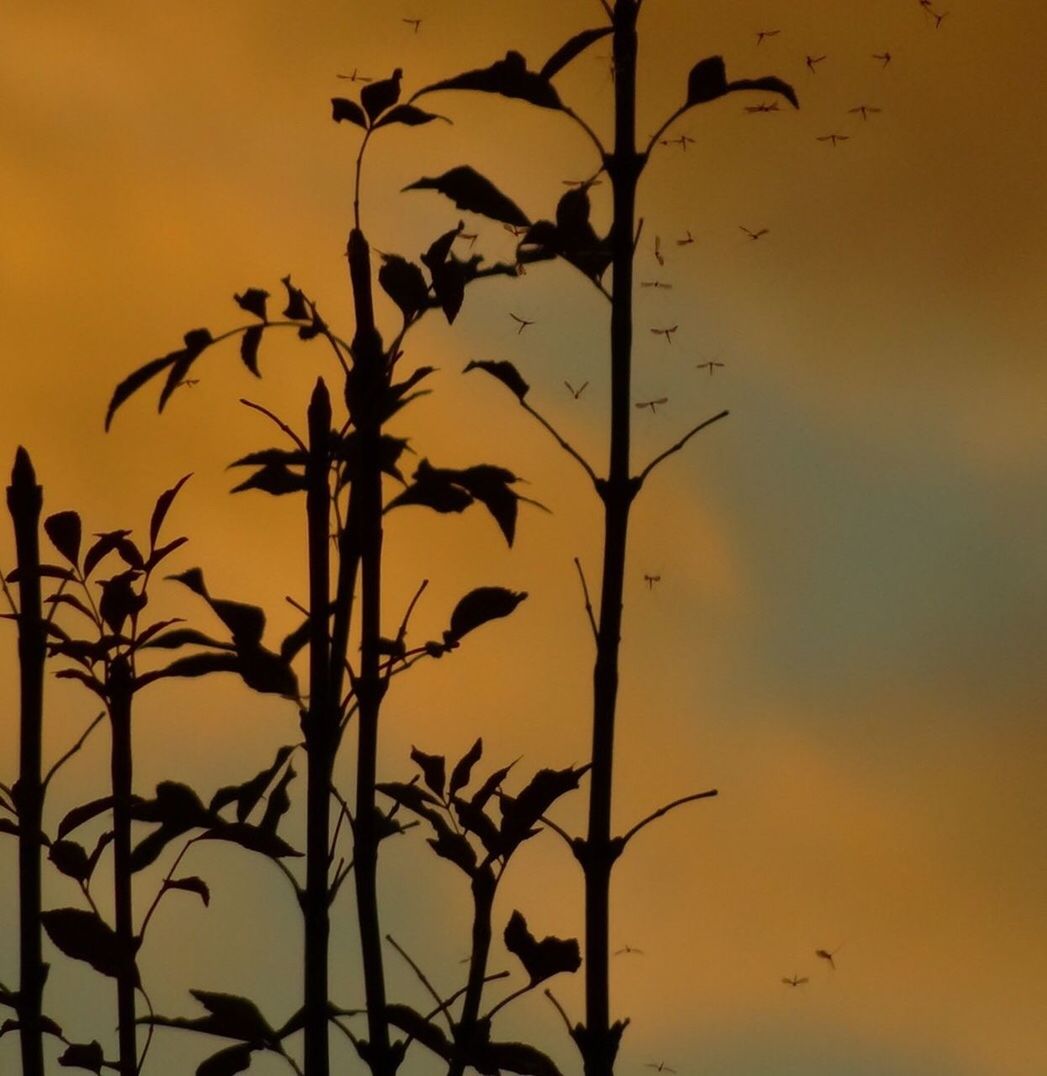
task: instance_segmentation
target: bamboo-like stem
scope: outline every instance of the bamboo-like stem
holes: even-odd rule
[[[448,1068],[448,1076],[463,1076],[477,1034],[480,1008],[486,977],[486,971],[492,937],[492,912],[496,886],[495,876],[489,868],[484,868],[473,878],[472,887],[474,908],[472,930],[472,944],[468,979],[461,1016],[455,1036],[457,1051]]]
[[[329,449],[331,422],[331,401],[322,378],[316,384],[308,410],[309,452],[306,466],[310,604],[309,639],[310,669],[309,708],[305,725],[308,766],[307,791],[307,844],[306,885],[303,904],[305,923],[304,981],[305,1022],[304,1033],[304,1067],[311,1076],[329,1076],[328,1004],[330,787],[337,730],[336,697],[330,690],[331,669],[328,624],[330,570],[329,518],[330,514],[329,471]]]
[[[612,1076],[621,1028],[611,1026],[609,988],[609,900],[611,869],[619,850],[611,841],[613,759],[627,530],[630,508],[637,486],[630,476],[632,305],[636,187],[642,164],[635,147],[635,107],[637,43],[635,8],[631,0],[617,0],[614,12],[615,142],[606,166],[613,186],[613,285],[611,319],[611,418],[609,471],[602,493],[605,511],[604,548],[596,658],[593,676],[593,729],[588,832],[583,861],[585,880],[585,967],[586,1021],[582,1047],[585,1076]]]
[[[362,231],[354,227],[348,240],[348,258],[357,326],[352,347],[354,366],[346,384],[347,405],[359,439],[358,467],[354,476],[353,497],[359,505],[359,543],[361,586],[361,665],[355,687],[359,706],[354,873],[368,1023],[369,1040],[365,1051],[373,1076],[394,1076],[397,1066],[389,1037],[377,886],[378,831],[375,798],[379,711],[386,686],[381,675],[381,558],[383,534],[380,442],[381,430],[381,399],[387,379],[381,340],[375,325],[372,292],[370,250]]]
[[[138,983],[135,960],[136,942],[133,919],[131,852],[131,816],[133,765],[131,723],[133,681],[129,658],[119,654],[108,666],[106,683],[111,729],[111,789],[113,800],[114,900],[116,937],[120,959],[117,981],[118,1041],[118,1071],[121,1076],[137,1076],[137,1050],[135,993]]]
[[[10,485],[7,490],[7,502],[14,526],[19,576],[18,648],[20,684],[20,764],[17,794],[13,801],[18,813],[19,835],[18,857],[19,871],[20,963],[19,1007],[22,1076],[44,1076],[41,1020],[44,979],[41,942],[41,835],[43,784],[41,777],[42,755],[43,687],[45,639],[41,600],[38,527],[43,496],[26,449],[17,449]]]

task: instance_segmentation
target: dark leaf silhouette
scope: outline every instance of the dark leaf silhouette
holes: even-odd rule
[[[527,596],[526,592],[516,592],[500,587],[481,587],[473,590],[459,601],[451,616],[449,629],[444,632],[444,641],[448,644],[457,643],[468,633],[490,621],[510,615]]]
[[[210,890],[206,883],[200,878],[196,876],[189,876],[184,878],[172,879],[166,882],[164,888],[187,891],[199,895],[205,906],[209,906],[210,900]]]
[[[412,483],[401,493],[387,503],[386,510],[408,505],[417,505],[427,507],[441,513],[461,512],[474,502],[472,496],[449,478],[423,460],[414,474]]]
[[[84,577],[89,577],[94,569],[101,560],[110,553],[116,550],[122,539],[130,535],[130,530],[116,530],[96,535],[96,540],[84,556],[83,571]]]
[[[511,362],[500,360],[496,361],[488,360],[472,360],[466,366],[463,372],[468,372],[474,369],[479,369],[483,370],[500,381],[522,401],[529,391],[529,385]]]
[[[427,754],[412,746],[410,757],[421,769],[427,786],[439,798],[443,799],[446,776],[445,760],[443,756]]]
[[[23,572],[19,567],[12,570],[4,577],[6,582],[21,582],[30,575],[34,575],[39,578],[52,578],[72,582],[75,578],[75,574],[72,570],[55,565],[41,564],[32,572]]]
[[[448,789],[448,795],[453,796],[460,790],[468,785],[473,767],[482,756],[483,746],[482,738],[478,738],[472,746],[453,768]]]
[[[513,546],[519,498],[509,487],[518,480],[516,475],[504,468],[485,463],[455,472],[455,481],[486,507],[499,526],[509,546]]]
[[[580,966],[581,960],[578,942],[573,939],[561,939],[550,936],[539,941],[530,933],[525,919],[519,911],[514,911],[504,933],[505,947],[521,960],[533,986],[561,972],[576,972]]]
[[[260,1048],[276,1039],[276,1034],[254,1003],[242,996],[191,989],[190,993],[207,1011],[206,1015],[194,1018],[169,1018],[161,1016],[146,1017],[138,1021],[143,1024],[192,1030],[234,1040]]]
[[[150,361],[131,374],[116,386],[107,409],[105,420],[105,430],[109,430],[116,411],[132,394],[158,374],[177,362],[183,352],[173,352],[166,356]]]
[[[441,1028],[427,1020],[419,1013],[408,1006],[400,1004],[386,1005],[386,1014],[390,1023],[416,1040],[445,1060],[450,1060],[454,1052],[454,1047]]]
[[[544,769],[535,774],[530,783],[515,797],[503,796],[501,800],[502,814],[502,834],[508,845],[518,843],[530,835],[532,829],[553,803],[567,792],[577,788],[579,780],[589,766],[560,770]]]
[[[84,848],[75,841],[67,840],[57,840],[51,844],[48,855],[50,860],[61,873],[78,881],[86,881],[90,874],[90,864],[88,854]]]
[[[139,570],[144,569],[145,564],[145,560],[140,551],[132,540],[127,537],[119,537],[116,543],[116,551],[121,558],[127,564],[131,567]]]
[[[151,516],[149,531],[150,549],[155,549],[157,540],[165,518],[175,498],[182,487],[192,475],[188,474],[179,479],[174,486],[161,494],[157,501]]]
[[[435,811],[440,805],[440,801],[424,789],[415,784],[407,784],[394,782],[376,784],[376,790],[390,797],[397,803],[430,821],[440,817]]]
[[[598,28],[581,31],[573,36],[552,54],[540,70],[539,75],[546,80],[550,79],[568,64],[590,45],[613,32],[612,25]]]
[[[438,831],[438,837],[426,840],[438,855],[454,863],[467,874],[471,875],[475,872],[477,857],[475,850],[463,834],[454,832],[444,824]]]
[[[464,222],[459,221],[456,227],[446,231],[435,239],[421,256],[422,263],[434,274],[447,260],[454,242],[464,227]]]
[[[258,365],[258,352],[264,329],[263,325],[256,325],[247,329],[241,337],[240,350],[241,359],[249,371],[256,376],[261,377]]]
[[[402,190],[423,189],[432,189],[451,199],[457,208],[480,214],[501,222],[518,227],[527,227],[530,221],[514,202],[505,195],[488,179],[468,166],[458,166],[436,177],[424,177],[406,186]]]
[[[161,669],[150,672],[138,677],[135,684],[140,688],[158,680],[171,677],[194,678],[221,671],[239,672],[240,664],[238,656],[234,653],[225,653],[217,654],[208,653],[191,655],[178,659]]]
[[[114,633],[119,633],[126,619],[141,610],[146,603],[146,594],[134,591],[133,583],[142,574],[136,569],[131,569],[101,583],[102,594],[99,603],[99,611],[103,619]]]
[[[288,298],[287,304],[283,312],[283,316],[291,320],[304,320],[310,318],[310,312],[303,293],[291,283],[291,278],[289,275],[282,278]]]
[[[164,560],[170,553],[179,548],[188,541],[187,537],[183,536],[172,540],[172,541],[154,549],[150,556],[146,566],[148,570],[151,570]]]
[[[727,82],[725,63],[722,56],[713,56],[698,62],[689,72],[686,104],[688,107],[714,100],[730,92],[741,90],[754,90],[777,93],[785,97],[795,108],[800,107],[794,89],[782,80],[772,76],[749,80],[749,79]]]
[[[104,686],[99,680],[89,674],[77,669],[64,669],[55,673],[56,678],[77,680],[90,690],[104,700],[108,700],[108,696]]]
[[[515,764],[511,764],[494,771],[485,781],[478,791],[470,799],[472,806],[482,809],[504,780]]]
[[[349,99],[338,97],[331,99],[332,109],[332,117],[335,122],[347,121],[366,129],[368,125],[366,116],[360,105]]]
[[[71,809],[60,821],[57,831],[57,836],[60,841],[76,828],[112,808],[113,796],[106,796]]]
[[[271,463],[264,466],[242,482],[231,489],[232,493],[256,489],[275,496],[285,495],[303,491],[308,487],[304,476],[293,472],[284,463]]]
[[[166,781],[158,784],[155,797],[150,801],[135,796],[130,815],[135,821],[159,824],[158,828],[138,842],[131,854],[131,871],[136,872],[152,864],[169,843],[192,829],[207,827],[213,823],[214,817],[203,805],[195,792],[187,786],[176,782]]]
[[[63,593],[51,596],[44,600],[54,605],[67,605],[75,609],[90,620],[94,621],[94,615],[90,609],[78,598],[75,595]]]
[[[43,525],[48,537],[59,553],[74,566],[78,564],[82,533],[82,527],[79,515],[74,511],[64,511],[48,516]]]
[[[549,1057],[534,1047],[527,1044],[515,1042],[492,1042],[484,1045],[480,1052],[480,1063],[485,1066],[484,1071],[497,1071],[515,1073],[519,1076],[561,1076],[560,1070]]]
[[[74,908],[62,908],[43,912],[40,917],[43,927],[54,945],[68,957],[85,962],[102,974],[115,978],[122,973],[128,964],[133,964],[134,954],[121,952],[120,940],[114,931],[93,912]],[[140,986],[137,969],[133,969],[134,985]]]
[[[411,320],[428,305],[428,288],[421,270],[417,265],[398,255],[384,253],[383,262],[378,275],[381,286],[400,309],[405,321]]]
[[[192,568],[183,572],[167,577],[182,583],[206,601],[232,634],[233,642],[237,647],[257,647],[260,643],[264,632],[265,616],[262,609],[255,606],[229,600],[212,598],[207,589],[202,571],[198,568]]]
[[[46,1016],[41,1016],[39,1020],[39,1027],[42,1032],[63,1039],[64,1037],[61,1027],[52,1019]],[[0,1026],[0,1038],[9,1033],[19,1031],[23,1025],[21,1021],[12,1019],[7,1019]]]
[[[238,822],[214,825],[203,834],[201,839],[225,841],[237,844],[246,849],[274,859],[290,857],[298,857],[302,855],[277,835],[247,824]]]
[[[446,122],[450,122],[446,117],[425,111],[415,106],[405,104],[393,108],[382,116],[378,122],[374,124],[375,129],[394,123],[398,123],[410,126],[418,126],[440,118]]]
[[[205,328],[188,331],[184,336],[185,347],[177,356],[169,371],[167,380],[161,392],[158,404],[158,411],[162,412],[170,396],[187,377],[194,362],[204,350],[214,342],[211,333]]]
[[[476,806],[470,801],[455,797],[454,806],[459,822],[463,828],[479,837],[488,853],[494,856],[500,855],[503,849],[503,844],[499,828],[487,815],[482,809]]]
[[[235,802],[237,806],[236,815],[238,821],[242,822],[246,820],[293,751],[294,746],[286,745],[279,748],[272,764],[258,773],[255,777],[240,785],[223,787],[216,792],[212,798],[209,809],[213,812],[218,812],[228,805]]]
[[[230,651],[234,649],[232,644],[217,640],[195,629],[189,628],[176,628],[151,637],[142,644],[150,648],[174,649],[186,645],[201,645],[223,650]]]
[[[247,1070],[250,1066],[253,1049],[248,1045],[235,1045],[223,1049],[205,1060],[197,1067],[196,1076],[234,1076]]]
[[[400,94],[400,82],[402,75],[402,70],[397,67],[389,79],[379,80],[366,85],[362,89],[360,97],[363,108],[372,124],[387,109],[398,102]]]
[[[415,96],[440,90],[472,90],[500,94],[504,96],[524,100],[541,108],[562,109],[562,104],[556,91],[548,79],[527,69],[525,58],[519,52],[509,51],[503,59],[486,68],[472,70],[451,78],[429,85],[418,92]]]
[[[234,299],[240,308],[257,317],[263,322],[267,322],[267,300],[269,296],[269,292],[262,289],[252,287],[247,289],[241,294],[235,294]]]
[[[106,1064],[102,1048],[99,1042],[93,1041],[87,1044],[70,1044],[57,1060],[60,1067],[75,1068],[81,1068],[100,1074],[102,1067]]]
[[[432,271],[433,287],[438,301],[449,324],[453,324],[463,304],[466,282],[464,270],[461,263],[452,258]]]
[[[286,812],[290,809],[291,803],[287,790],[290,782],[297,776],[293,767],[288,767],[283,776],[270,795],[267,802],[265,811],[259,825],[259,829],[275,835],[280,820]]]

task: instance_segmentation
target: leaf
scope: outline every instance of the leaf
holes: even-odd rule
[[[287,792],[287,788],[296,775],[294,768],[289,766],[280,781],[270,795],[262,818],[259,824],[259,828],[269,833],[275,834],[277,830],[280,819],[290,808],[291,802]]]
[[[265,623],[265,612],[259,607],[226,599],[213,599],[208,591],[201,569],[193,567],[183,572],[171,575],[169,579],[180,582],[206,601],[232,634],[233,642],[238,648],[242,646],[254,647],[259,645],[264,633]]]
[[[157,680],[174,677],[185,678],[197,678],[211,673],[225,671],[240,672],[240,665],[238,657],[234,652],[195,654],[183,657],[162,668],[139,676],[136,680],[136,687],[140,689]]]
[[[108,697],[104,685],[95,677],[79,669],[64,669],[55,673],[56,678],[77,680],[104,700],[108,701]]]
[[[428,838],[427,842],[438,855],[454,863],[471,876],[475,873],[477,862],[477,854],[468,840],[463,834],[454,832],[445,826],[439,830],[437,838]]]
[[[75,609],[93,622],[94,620],[94,614],[83,602],[83,601],[72,594],[63,593],[50,596],[44,599],[45,602],[54,605],[67,605]]]
[[[416,505],[428,507],[440,513],[460,513],[474,502],[470,494],[423,460],[414,474],[412,483],[402,492],[386,504],[386,511],[406,505]]]
[[[533,986],[561,972],[576,972],[581,964],[581,957],[578,942],[573,939],[560,939],[550,935],[539,942],[529,931],[524,916],[515,910],[504,932],[504,941],[507,949],[519,957],[530,978],[530,982]]]
[[[310,317],[310,313],[304,295],[301,290],[292,285],[290,275],[281,278],[288,295],[287,305],[283,312],[283,316],[291,320],[304,320]]]
[[[60,821],[57,832],[57,836],[60,841],[76,828],[110,809],[113,804],[113,796],[106,796],[71,809]]]
[[[252,287],[245,290],[243,294],[234,294],[234,299],[240,308],[257,317],[263,322],[267,322],[267,300],[269,296],[269,292],[262,289]]]
[[[151,550],[155,550],[160,531],[167,514],[174,500],[178,493],[191,476],[191,472],[179,479],[173,487],[163,492],[158,498],[151,517],[149,532]]]
[[[227,786],[220,789],[213,796],[209,807],[210,811],[217,812],[233,802],[237,804],[237,820],[243,822],[262,798],[266,790],[293,751],[295,746],[286,745],[279,748],[272,764],[261,771],[248,781],[236,786]]]
[[[448,644],[457,643],[468,633],[491,620],[508,616],[527,596],[527,592],[516,592],[500,587],[481,587],[473,590],[460,600],[451,615],[449,629],[444,632],[444,641]]]
[[[391,798],[397,803],[432,822],[433,817],[440,818],[434,809],[440,807],[440,801],[424,789],[415,784],[408,784],[395,782],[375,784],[376,790]]]
[[[201,839],[225,841],[237,844],[246,849],[274,859],[290,857],[299,857],[303,854],[298,852],[280,837],[245,823],[224,823],[213,826],[202,835]]]
[[[232,644],[217,640],[195,629],[189,628],[177,628],[150,637],[140,644],[147,648],[159,648],[172,649],[187,645],[199,645],[211,647],[227,651],[234,650]]]
[[[75,575],[72,570],[54,565],[40,564],[35,570],[25,573],[19,568],[15,568],[4,577],[6,582],[22,582],[24,578],[53,578],[69,582],[75,581]]]
[[[132,394],[158,374],[176,363],[182,355],[181,350],[151,361],[142,366],[127,377],[116,386],[107,409],[104,426],[105,430],[109,430],[116,411]]]
[[[96,540],[84,556],[83,573],[85,577],[89,577],[96,566],[106,556],[117,548],[121,540],[131,534],[130,530],[116,530],[95,535]]]
[[[393,108],[388,112],[374,125],[375,129],[394,123],[399,123],[410,126],[416,126],[428,123],[433,120],[440,119],[446,122],[451,122],[447,117],[426,111],[406,103]]]
[[[385,1009],[386,1017],[391,1024],[407,1034],[447,1061],[454,1055],[455,1048],[447,1038],[442,1029],[408,1006],[400,1004],[388,1004]]]
[[[187,891],[199,895],[205,906],[209,906],[210,900],[210,893],[209,888],[203,880],[196,876],[189,876],[184,878],[167,880],[163,887],[168,890],[173,889]]]
[[[132,873],[152,865],[169,843],[190,830],[210,826],[215,820],[213,814],[204,807],[194,790],[188,786],[177,782],[165,781],[157,785],[155,799],[147,800],[136,797],[131,810],[132,819],[140,822],[159,823],[159,827],[140,841],[132,851],[130,861]]]
[[[233,1076],[248,1069],[251,1063],[252,1047],[247,1045],[235,1045],[223,1049],[205,1060],[199,1065],[196,1071],[196,1076]]]
[[[517,481],[517,476],[506,469],[492,465],[481,464],[456,472],[456,481],[468,491],[474,498],[485,506],[497,523],[511,548],[514,539],[519,497],[508,485]]]
[[[243,362],[249,371],[257,377],[261,377],[258,365],[258,350],[265,327],[261,325],[255,325],[245,330],[241,338],[240,349],[240,355]]]
[[[497,188],[492,182],[469,166],[458,166],[436,177],[424,177],[404,187],[404,191],[416,189],[433,189],[452,200],[457,208],[480,214],[492,219],[518,227],[526,227],[531,223],[520,208]]]
[[[297,700],[298,696],[298,680],[289,663],[282,659],[279,655],[259,646],[251,649],[242,649],[238,655],[238,671],[247,686],[261,693],[270,693]]]
[[[751,80],[727,81],[725,63],[722,56],[712,56],[698,62],[691,70],[688,77],[686,108],[714,100],[730,92],[738,90],[757,90],[777,93],[785,97],[796,108],[800,107],[794,89],[782,80],[772,76]]]
[[[474,805],[469,801],[454,797],[454,807],[460,823],[463,828],[479,837],[488,853],[493,856],[501,855],[503,844],[499,828],[486,814],[482,809]]]
[[[554,87],[546,78],[527,69],[524,57],[519,52],[509,51],[503,60],[498,61],[486,68],[471,70],[460,75],[430,85],[417,92],[414,97],[439,90],[474,90],[499,94],[510,98],[521,99],[540,107],[562,110],[562,104]]]
[[[158,402],[158,411],[162,412],[169,398],[189,373],[192,365],[202,352],[215,341],[210,332],[205,328],[191,330],[184,335],[185,348],[177,356],[175,361],[172,365]]]
[[[434,274],[445,264],[449,256],[453,243],[464,227],[464,222],[460,220],[455,228],[447,230],[435,239],[421,256],[422,263]]]
[[[231,493],[240,492],[252,489],[257,489],[275,496],[305,491],[307,484],[305,477],[289,470],[286,464],[273,463],[266,465],[242,482],[232,488]]]
[[[529,385],[511,362],[501,360],[497,361],[487,360],[471,360],[462,372],[468,372],[474,369],[481,369],[501,382],[514,393],[518,399],[523,400],[529,391]]]
[[[410,757],[421,769],[427,786],[442,800],[444,792],[445,780],[445,760],[443,756],[427,754],[412,746]]]
[[[452,797],[461,789],[468,785],[472,769],[475,764],[482,756],[483,746],[482,738],[478,738],[472,746],[453,768],[448,789],[448,796]]]
[[[355,102],[346,98],[337,97],[331,99],[332,111],[332,119],[336,122],[346,121],[357,125],[364,129],[368,127],[367,119],[362,108]]]
[[[493,1071],[515,1073],[519,1076],[562,1076],[554,1062],[546,1055],[531,1045],[515,1042],[493,1042],[484,1044],[480,1052],[479,1060]]]
[[[141,573],[138,569],[132,568],[109,579],[101,581],[102,594],[99,603],[99,611],[104,621],[114,633],[119,634],[126,619],[144,608],[147,599],[145,593],[137,593],[133,586],[134,581],[140,577]]]
[[[463,304],[466,283],[462,264],[452,259],[432,271],[434,292],[449,324],[453,324]]]
[[[234,1040],[257,1049],[263,1048],[269,1043],[276,1041],[276,1034],[253,1001],[242,996],[191,989],[190,993],[207,1011],[207,1015],[193,1018],[171,1018],[155,1016],[141,1018],[138,1022],[142,1024],[192,1030]],[[226,1070],[214,1069],[215,1074]],[[238,1072],[243,1069],[228,1070]]]
[[[171,553],[188,542],[188,538],[183,536],[175,539],[153,550],[147,563],[146,568],[150,571],[160,563]]]
[[[102,974],[115,978],[127,967],[133,970],[135,987],[140,985],[137,969],[134,965],[134,954],[121,952],[122,947],[116,933],[93,912],[74,908],[64,908],[42,912],[39,919],[53,944],[67,957],[85,962]]]
[[[378,274],[379,282],[383,289],[398,306],[406,323],[411,320],[428,305],[428,288],[421,270],[417,265],[398,255],[392,254],[382,254],[383,262]]]
[[[59,1067],[82,1068],[100,1074],[102,1067],[106,1064],[102,1048],[98,1041],[93,1041],[88,1044],[79,1044],[71,1043],[58,1059]]]
[[[368,84],[363,87],[360,95],[363,108],[372,124],[378,116],[388,108],[397,103],[400,95],[400,83],[402,76],[402,69],[396,68],[389,79],[379,80]]]
[[[487,779],[481,787],[471,798],[472,806],[482,808],[499,787],[515,764],[515,762],[493,772]]]
[[[501,833],[508,846],[514,846],[530,836],[532,829],[555,801],[568,792],[577,788],[580,779],[590,767],[585,766],[577,768],[569,767],[563,770],[541,769],[517,797],[503,796]]]
[[[44,521],[43,527],[48,537],[59,553],[75,567],[78,563],[82,532],[80,516],[74,511],[64,511],[48,516]]]
[[[84,848],[75,841],[67,840],[57,840],[51,844],[48,855],[50,860],[61,873],[78,881],[86,881],[90,873],[90,867],[88,854]]]
[[[548,81],[589,46],[614,31],[612,25],[598,28],[581,31],[573,36],[552,54],[540,70],[539,75]]]

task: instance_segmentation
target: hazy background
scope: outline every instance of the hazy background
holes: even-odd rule
[[[691,114],[676,128],[696,143],[657,150],[643,185],[639,277],[674,285],[637,291],[636,401],[669,396],[659,413],[634,412],[637,467],[709,413],[733,411],[654,478],[635,513],[627,586],[616,815],[622,829],[670,798],[715,785],[722,793],[646,830],[617,870],[612,938],[645,951],[615,959],[614,1013],[633,1017],[619,1057],[623,1075],[662,1059],[683,1075],[1026,1076],[1047,1069],[1042,1000],[1047,890],[1047,661],[1047,412],[1042,5],[955,3],[938,30],[916,1],[647,0],[642,20],[641,137],[682,100],[689,65],[719,51],[732,78],[777,73],[797,86],[802,111],[746,115],[760,95],[734,95]],[[193,470],[168,525],[193,537],[170,570],[201,564],[215,593],[265,605],[275,639],[296,621],[283,595],[305,596],[300,502],[251,493],[228,497],[227,461],[276,441],[267,424],[235,402],[246,394],[299,423],[316,373],[339,377],[322,344],[267,337],[256,383],[230,346],[207,353],[158,421],[152,386],[131,399],[105,437],[101,420],[114,384],[133,368],[178,346],[186,329],[243,324],[231,293],[293,275],[345,335],[353,328],[343,256],[359,130],[330,123],[328,97],[356,93],[336,72],[383,77],[402,66],[407,90],[520,49],[537,68],[569,34],[603,21],[597,0],[183,3],[8,1],[0,18],[0,463],[25,443],[46,486],[46,511],[77,507],[90,530],[145,526],[156,494]],[[488,582],[530,591],[514,618],[471,637],[460,653],[402,680],[385,707],[381,768],[386,779],[407,779],[409,745],[457,756],[482,731],[489,768],[523,754],[519,771],[586,759],[591,647],[571,557],[598,576],[598,507],[581,474],[493,381],[458,374],[470,358],[511,359],[533,385],[531,399],[601,468],[605,457],[607,303],[576,273],[557,263],[472,289],[453,330],[431,318],[410,338],[406,362],[440,366],[434,392],[400,422],[419,454],[453,467],[484,460],[512,467],[553,514],[524,511],[514,552],[479,513],[449,519],[407,509],[388,520],[389,625],[423,577],[433,580],[417,618],[419,638],[439,631],[460,594]],[[564,184],[594,168],[592,148],[564,118],[474,94],[431,98],[453,121],[376,138],[364,177],[364,224],[374,246],[414,257],[461,215],[439,196],[399,188],[463,162],[482,170],[533,217],[551,215]],[[246,853],[194,850],[188,868],[212,882],[212,908],[175,894],[157,917],[141,961],[158,1012],[193,1014],[188,986],[251,994],[277,1023],[298,1006],[298,925],[284,880]],[[221,677],[141,698],[136,728],[138,790],[178,777],[202,791],[251,775],[298,732],[294,709]],[[460,876],[412,835],[387,845],[382,876],[387,925],[443,989],[458,986],[468,941]],[[520,852],[498,911],[521,907],[537,934],[580,931],[580,877],[553,834]],[[108,982],[59,960],[47,997],[72,1038],[102,1036],[114,1019]],[[608,132],[608,50],[600,41],[557,79],[564,97]],[[540,996],[509,1008],[499,1034],[538,1035],[569,1073],[580,1068],[552,1008]],[[103,791],[107,744],[101,734],[58,781],[47,817]],[[334,996],[344,1006],[361,1002],[349,886],[336,911]],[[0,772],[10,782],[17,769],[13,629],[0,648]],[[14,841],[0,845],[0,981],[16,979]],[[47,740],[53,758],[95,713],[84,693],[50,687]],[[180,1076],[219,1044],[161,1031],[147,1071]],[[467,219],[488,257],[508,257],[513,241],[498,225]],[[156,611],[208,617],[172,585],[156,588]],[[417,986],[390,953],[393,994],[421,1004]],[[574,1019],[582,1018],[581,978],[552,984]],[[73,903],[73,885],[48,874],[48,902]],[[581,823],[582,792],[556,812],[568,828]],[[18,1069],[15,1036],[0,1041],[0,1070]],[[433,1071],[429,1056],[412,1049],[408,1073]],[[841,946],[835,974],[812,951]],[[864,122],[847,110],[863,103],[883,109]],[[5,524],[0,557],[11,568],[14,546]],[[646,330],[679,324],[671,345]],[[815,138],[835,131],[852,137],[835,148]],[[779,979],[797,973],[812,982],[792,991]],[[509,311],[536,322],[518,336]],[[573,401],[562,380],[590,387]],[[811,75],[804,55],[828,55]],[[724,361],[714,378],[694,364]],[[771,229],[754,243],[738,229]],[[756,30],[782,29],[757,47]]]

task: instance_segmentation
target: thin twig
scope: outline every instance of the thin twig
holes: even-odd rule
[[[584,598],[585,608],[593,634],[594,640],[598,641],[598,627],[595,619],[594,612],[587,584],[580,560],[576,555],[574,562],[579,576]]]
[[[150,1016],[146,1038],[143,1048],[136,1065],[136,1074],[141,1072],[152,1041],[154,1030],[153,1018],[155,1018],[155,1013],[149,995],[140,983],[138,989],[144,1000]]]
[[[445,1011],[459,998],[469,989],[467,984],[460,988],[441,1003],[439,1007],[433,1010],[425,1016],[426,1022],[430,1022],[437,1015]],[[483,980],[484,984],[508,977],[510,973],[507,971],[503,971],[486,975]]]
[[[521,407],[541,424],[557,442],[564,451],[578,462],[596,487],[600,485],[600,480],[592,467],[578,451],[558,433],[556,429],[537,411],[522,398],[518,398]]]
[[[559,835],[573,852],[575,847],[575,840],[560,826],[545,815],[541,815],[538,820],[551,829],[551,830]]]
[[[588,122],[567,105],[563,105],[561,111],[576,123],[585,133],[589,138],[595,147],[600,158],[601,162],[606,158],[606,150],[599,138]]]
[[[261,413],[267,417],[272,421],[304,452],[308,451],[306,445],[301,439],[291,428],[268,409],[263,406],[245,398],[240,398],[239,402],[245,406]]]
[[[656,457],[643,469],[637,480],[638,486],[642,484],[657,465],[683,448],[692,437],[714,423],[728,416],[730,411],[724,410],[698,424],[676,443]]]
[[[335,877],[331,884],[328,900],[328,906],[332,905],[342,885],[352,870],[354,865],[354,860],[350,859],[347,863],[340,861]]]
[[[622,847],[645,826],[679,806],[702,799],[715,797],[719,794],[717,789],[712,789],[680,798],[658,809],[635,825],[620,839]]]
[[[138,933],[139,939],[143,939],[150,921],[162,898],[168,890],[168,886],[187,851],[197,841],[203,838],[201,834],[187,841],[172,864],[163,880],[159,889],[145,915]]]
[[[82,747],[92,731],[106,716],[103,710],[91,723],[70,749],[54,763],[45,776],[41,786],[46,789],[50,781],[64,763],[74,756]]]
[[[674,111],[662,124],[651,138],[642,154],[642,158],[646,159],[660,138],[670,126],[692,106],[687,103]]]
[[[328,1018],[348,1037],[355,1047],[359,1048],[360,1042],[350,1029],[346,1026],[335,1016],[332,1016]]]
[[[443,1013],[453,1034],[454,1030],[454,1025],[439,994],[417,964],[395,940],[392,935],[387,933],[385,937],[412,969],[438,1005],[442,1007]]]
[[[528,984],[513,992],[508,995],[492,1007],[483,1019],[487,1021],[491,1021],[497,1012],[514,1000],[527,993],[537,984],[529,983]]]
[[[548,987],[544,992],[545,996],[551,1001],[563,1020],[566,1029],[569,1035],[573,1038],[574,1031],[567,1015],[563,1007],[558,1001]]]

